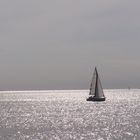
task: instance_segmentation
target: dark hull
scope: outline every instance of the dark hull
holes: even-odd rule
[[[91,97],[87,98],[87,101],[105,101],[105,97],[99,97],[101,98],[97,97]]]

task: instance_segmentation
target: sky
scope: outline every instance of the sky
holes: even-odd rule
[[[104,1],[98,0],[41,0],[11,0],[13,1],[5,0],[1,0],[0,3],[0,90],[41,90],[74,89],[89,89],[90,84],[95,65],[97,67],[103,87],[104,88],[140,88],[140,29],[140,20],[139,16],[140,10],[139,6],[140,2],[139,0],[116,0],[118,1],[108,0]]]

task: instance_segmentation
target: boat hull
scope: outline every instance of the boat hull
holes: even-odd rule
[[[87,101],[105,101],[105,97],[99,97],[101,98],[97,97],[91,97],[87,98]]]

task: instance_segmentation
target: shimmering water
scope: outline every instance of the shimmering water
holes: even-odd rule
[[[107,99],[105,102],[87,102],[85,97],[88,97],[88,91],[86,90],[52,91],[24,91],[17,92],[13,91],[9,92],[0,92],[0,140],[95,140],[140,140],[140,89],[132,89],[130,90],[105,90],[105,95]]]

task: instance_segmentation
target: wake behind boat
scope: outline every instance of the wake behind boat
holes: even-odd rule
[[[95,68],[95,69],[92,80],[90,87],[89,98],[87,98],[87,101],[105,101],[105,98],[103,90],[100,79],[99,78],[98,73],[96,67]]]

